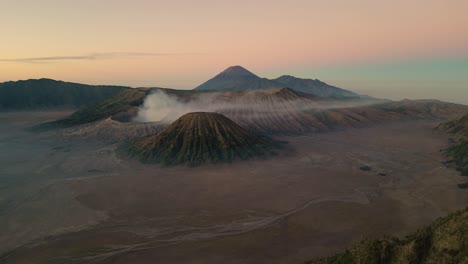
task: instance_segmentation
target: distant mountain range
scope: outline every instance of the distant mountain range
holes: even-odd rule
[[[97,86],[58,81],[50,79],[30,79],[32,80],[14,81],[0,83],[0,110],[12,110],[43,109],[72,108],[78,108],[90,104],[98,102],[111,97],[128,88],[123,86]]]
[[[333,86],[327,84],[318,80],[308,79],[303,79],[288,75],[284,75],[278,78],[272,80],[259,77],[241,66],[232,66],[222,72],[194,89],[197,90],[211,90],[234,91],[238,91],[261,90],[287,87],[298,91],[311,94],[322,97],[351,98],[360,98],[362,96],[353,92]]]
[[[311,79],[303,79],[288,75],[284,75],[272,81],[274,81],[282,84],[289,88],[293,89],[297,91],[313,94],[322,97],[347,97],[351,98],[362,97],[362,96],[350,91],[344,89],[329,85],[328,84],[316,79],[315,80]]]
[[[0,110],[23,110],[46,109],[55,109],[78,108],[110,98],[131,87],[119,86],[97,85],[90,85],[60,81],[49,79],[29,79],[31,80],[12,81],[0,83]],[[274,89],[287,87],[297,91],[322,97],[345,98],[361,98],[365,97],[344,89],[332,86],[318,80],[296,78],[296,77],[285,75],[273,80],[259,77],[241,66],[232,66],[196,88],[193,90],[202,91],[244,91]]]

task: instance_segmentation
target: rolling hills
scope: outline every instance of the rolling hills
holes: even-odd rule
[[[71,127],[72,126],[90,123],[96,121],[108,118],[120,113],[121,115],[129,111],[142,104],[146,94],[145,90],[133,89],[127,89],[112,97],[78,110],[68,117],[66,118],[47,123],[41,124],[33,128],[33,130],[41,131],[50,129]]]
[[[122,86],[97,86],[66,82],[47,79],[33,79],[29,80],[0,83],[0,110],[24,110],[45,109],[78,108],[90,104],[98,102],[111,97],[129,88]]]
[[[161,92],[167,96],[157,100],[171,100],[172,104],[166,118],[155,120],[143,120],[147,122],[158,122],[166,126],[181,116],[189,112],[214,112],[222,114],[248,130],[258,134],[281,135],[297,135],[314,132],[323,132],[352,127],[363,127],[391,121],[408,120],[449,118],[459,115],[468,113],[468,106],[461,105],[432,100],[405,100],[396,102],[383,100],[358,98],[323,98],[286,88],[248,91],[187,91],[168,89],[156,88],[154,89],[129,89],[116,96],[85,108],[81,109],[67,118],[49,123],[40,125],[39,130],[68,127],[90,123],[108,118],[124,122],[132,121],[139,111],[160,111],[156,109],[144,107],[144,103]],[[96,130],[104,128],[100,125]]]
[[[363,127],[391,121],[425,119],[444,118],[451,117],[461,114],[468,113],[468,106],[454,104],[433,100],[405,100],[397,102],[369,99],[347,99],[323,98],[300,92],[287,88],[241,92],[212,92],[209,103],[199,97],[206,98],[207,94],[196,93],[189,99],[185,95],[184,100],[195,102],[199,101],[209,106],[197,108],[201,111],[209,111],[221,113],[245,128],[257,133],[273,135],[298,135],[313,132],[323,132],[352,127]]]
[[[110,117],[109,118],[78,126],[70,127],[59,131],[59,134],[66,137],[82,138],[87,139],[96,139],[111,143],[125,141],[148,136],[156,134],[162,131],[162,129],[167,125],[155,122],[121,122],[114,120]]]

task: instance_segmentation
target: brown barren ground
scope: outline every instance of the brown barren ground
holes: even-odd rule
[[[395,123],[373,127],[295,137],[283,137],[294,150],[266,160],[244,161],[228,164],[205,165],[194,168],[181,166],[168,168],[117,159],[113,150],[115,146],[87,140],[58,140],[51,134],[41,136],[25,134],[13,141],[8,133],[16,133],[10,122],[2,122],[0,145],[17,150],[16,161],[21,157],[27,161],[9,164],[7,159],[0,159],[0,173],[9,182],[0,190],[2,206],[0,231],[2,235],[0,263],[9,263],[301,263],[305,260],[338,252],[365,238],[375,238],[385,234],[402,236],[468,204],[468,192],[456,187],[464,179],[455,171],[440,164],[445,158],[439,150],[447,146],[447,136],[432,134],[432,128],[438,123],[430,121]],[[360,171],[361,166],[371,166],[371,171]]]

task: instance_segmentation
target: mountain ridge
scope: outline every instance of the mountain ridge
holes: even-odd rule
[[[234,91],[259,90],[266,89],[278,88],[282,88],[284,85],[273,81],[266,78],[262,78],[254,74],[241,66],[231,66],[207,81],[193,89],[196,90],[211,90]]]
[[[322,97],[339,97],[337,98],[345,97],[356,98],[361,96],[350,91],[330,85],[317,79],[304,79],[289,75],[283,75],[273,80],[276,82],[284,84],[285,86],[300,92],[310,93]]]
[[[283,75],[275,79],[262,78],[241,66],[231,66],[226,69],[212,78],[193,89],[196,90],[207,90],[230,91],[241,91],[260,90],[280,88],[290,88],[294,90],[322,97],[351,98],[359,98],[361,96],[353,92],[330,85],[317,79],[303,79],[288,75]]]
[[[76,108],[98,102],[116,95],[120,92],[130,88],[125,86],[99,85],[89,85],[77,83],[61,81],[45,78],[33,79],[14,81],[8,81],[0,84],[0,110],[48,109],[61,108]]]

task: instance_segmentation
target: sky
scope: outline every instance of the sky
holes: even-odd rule
[[[0,82],[20,79],[47,78],[92,84],[113,84],[135,86],[153,86],[192,89],[231,65],[241,65],[262,77],[273,78],[286,74],[304,78],[320,79],[330,84],[368,95],[393,99],[414,98],[432,98],[468,104],[468,0],[400,0],[386,1],[364,0],[291,0],[287,1],[245,0],[228,1],[216,0],[173,0],[169,1],[147,0],[59,0],[0,0]]]

